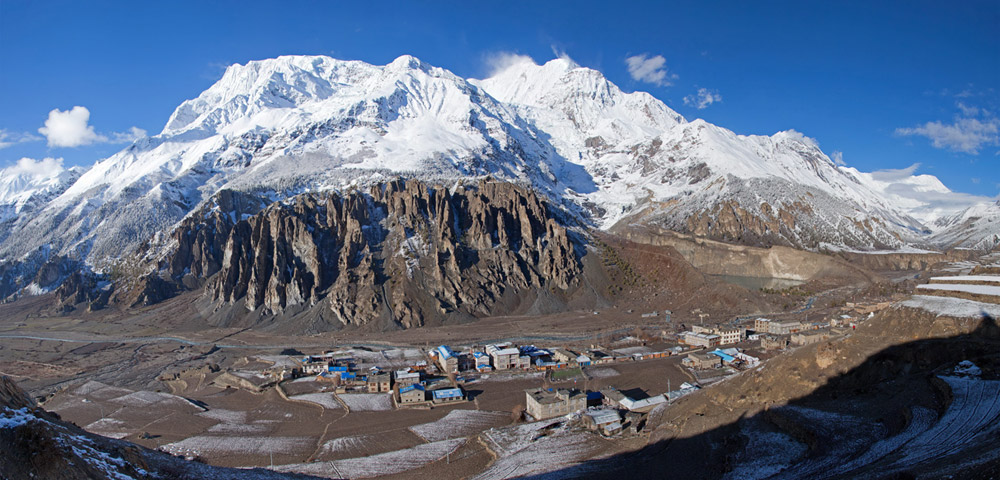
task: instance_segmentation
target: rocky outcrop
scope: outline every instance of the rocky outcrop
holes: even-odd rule
[[[534,192],[509,183],[485,180],[473,186],[442,188],[411,180],[399,180],[345,193],[303,194],[251,214],[260,205],[246,195],[234,193],[186,220],[173,232],[174,251],[159,263],[163,278],[186,290],[203,287],[217,306],[239,306],[266,316],[318,308],[341,325],[365,325],[375,321],[406,328],[457,318],[478,317],[511,310],[541,294],[558,294],[574,287],[583,266],[569,233],[552,214],[545,202]],[[127,304],[136,305],[157,301],[168,288],[149,277],[141,292],[129,295]]]
[[[908,253],[874,253],[870,254],[854,252],[838,252],[841,256],[853,264],[877,271],[920,270],[925,270],[936,264],[951,262],[967,261],[975,258],[981,253],[973,250],[956,249],[945,252]]]
[[[871,278],[872,274],[850,263],[831,256],[780,246],[764,248],[730,244],[653,228],[621,228],[617,233],[634,242],[675,248],[687,262],[705,274],[787,279],[801,281],[807,281],[823,277],[837,277],[859,281]]]

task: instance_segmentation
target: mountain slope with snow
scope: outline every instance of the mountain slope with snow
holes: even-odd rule
[[[317,56],[287,56],[230,67],[219,81],[175,110],[160,133],[140,140],[89,169],[58,180],[42,197],[21,183],[0,181],[0,199],[42,198],[30,217],[13,212],[0,237],[0,258],[17,259],[43,248],[56,254],[82,259],[99,268],[151,239],[166,238],[173,227],[224,188],[251,193],[271,202],[307,191],[346,189],[400,175],[453,184],[486,175],[535,187],[584,223],[606,229],[635,222],[651,222],[681,231],[747,243],[790,245],[812,249],[828,246],[865,250],[892,248],[927,239],[926,230],[948,227],[928,224],[929,216],[918,219],[861,172],[835,165],[812,140],[792,130],[769,136],[743,136],[700,120],[690,122],[647,93],[625,93],[596,71],[560,58],[541,65],[519,62],[485,80],[468,80],[405,55],[384,66]]]

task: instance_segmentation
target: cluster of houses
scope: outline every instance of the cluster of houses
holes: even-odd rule
[[[427,361],[420,360],[407,367],[394,370],[384,370],[376,365],[360,372],[350,351],[332,351],[320,355],[308,356],[302,359],[302,372],[307,375],[316,375],[317,380],[330,382],[335,385],[338,393],[345,393],[351,391],[360,391],[370,393],[391,393],[398,406],[421,406],[453,403],[465,400],[465,393],[461,388],[445,378],[440,378],[429,374]]]
[[[682,364],[687,367],[697,370],[713,369],[725,366],[729,366],[740,369],[743,368],[753,368],[760,364],[760,359],[745,353],[736,348],[731,348],[721,349],[717,348],[710,352],[691,353],[682,360]]]
[[[464,371],[488,372],[517,369],[526,370],[550,370],[631,361],[640,361],[666,357],[678,353],[681,349],[635,353],[627,355],[611,355],[599,349],[575,350],[564,348],[540,348],[533,345],[516,346],[510,343],[487,344],[480,349],[475,348],[462,352],[456,352],[444,344],[428,352],[431,358],[443,372],[454,374]]]
[[[621,391],[610,386],[597,392],[587,392],[575,389],[559,388],[539,388],[526,390],[526,413],[535,419],[540,420],[580,413],[585,426],[606,436],[617,435],[627,428],[634,434],[639,433],[645,422],[646,415],[655,408],[695,391],[700,387],[685,382],[678,390],[641,399],[633,399]]]
[[[714,352],[690,354],[685,364],[694,368],[713,368],[727,364],[726,354],[736,359],[734,363],[752,366],[751,363],[730,351],[735,349],[718,350],[720,346],[730,345],[746,341],[760,341],[761,350],[783,349],[789,346],[801,346],[824,341],[840,333],[846,333],[840,329],[854,327],[853,316],[842,315],[825,322],[812,323],[797,321],[777,321],[765,318],[755,318],[752,330],[744,327],[726,325],[714,326],[693,326],[690,331],[679,333],[680,342],[691,347],[707,349],[715,348]],[[729,352],[722,355],[718,352]]]

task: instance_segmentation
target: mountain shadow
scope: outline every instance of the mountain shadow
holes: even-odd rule
[[[779,405],[761,405],[738,414],[738,418],[689,435],[671,425],[669,409],[680,408],[691,415],[688,425],[711,425],[713,413],[727,407],[713,404],[701,395],[689,396],[663,411],[651,413],[652,432],[648,445],[640,450],[586,462],[553,472],[525,477],[534,479],[579,478],[764,479],[819,478],[823,479],[996,478],[1000,473],[1000,363],[1000,331],[995,318],[983,313],[978,327],[963,334],[907,342],[879,350],[857,366],[832,377],[810,393]],[[768,362],[763,368],[780,370],[779,377],[801,367],[794,357],[786,356]],[[730,398],[745,398],[753,394],[746,381],[736,385],[724,382],[711,388],[731,388]],[[823,355],[831,350],[830,344],[800,349],[791,355]],[[896,314],[914,316],[934,323],[934,315],[906,309],[895,309]],[[762,385],[753,390],[771,392],[782,385]]]

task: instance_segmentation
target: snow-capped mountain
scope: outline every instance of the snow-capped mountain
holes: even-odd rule
[[[36,208],[43,207],[51,200],[61,194],[77,180],[86,170],[79,167],[63,168],[61,159],[46,158],[38,162],[24,157],[13,166],[0,170],[0,223],[7,222]]]
[[[340,189],[402,175],[452,183],[486,175],[531,185],[587,224],[606,229],[634,222],[653,222],[682,231],[753,243],[784,243],[806,248],[836,247],[863,249],[893,248],[922,239],[930,228],[877,189],[857,171],[835,165],[812,140],[792,130],[769,136],[742,136],[698,119],[690,122],[647,93],[625,93],[597,72],[561,58],[539,66],[529,61],[515,64],[485,80],[468,80],[405,55],[384,66],[317,56],[285,56],[230,67],[219,81],[175,110],[159,134],[139,140],[75,178],[67,177],[48,191],[50,196],[31,216],[18,215],[4,226],[0,257],[14,260],[44,247],[53,253],[83,259],[98,267],[152,239],[166,237],[171,228],[222,189],[252,192],[272,202],[306,191]],[[32,190],[21,183],[3,198],[19,198]]]
[[[947,246],[960,246],[970,248],[988,250],[1000,245],[1000,201],[990,204],[982,204],[973,206],[953,215],[940,218],[933,223],[937,231],[932,237],[935,244]]]

